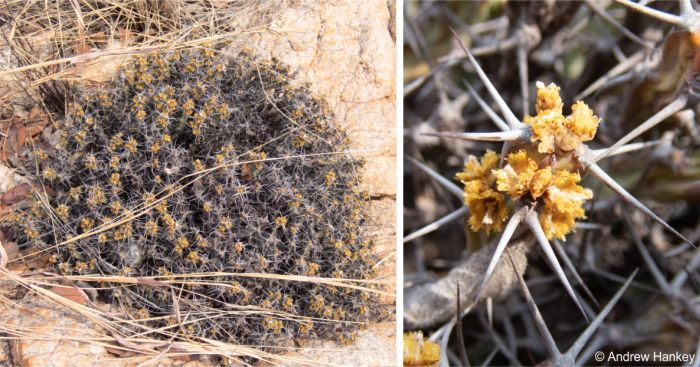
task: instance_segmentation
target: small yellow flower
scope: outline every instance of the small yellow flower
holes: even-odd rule
[[[118,156],[112,156],[110,159],[110,168],[114,170],[118,170],[120,167],[120,160]]]
[[[488,150],[479,162],[475,156],[470,156],[465,164],[463,172],[457,174],[456,178],[460,180],[464,186],[464,200],[471,212],[469,223],[472,230],[477,231],[484,227],[488,232],[501,230],[502,224],[506,219],[508,215],[508,210],[505,204],[505,199],[503,195],[492,188],[493,184],[496,179],[491,170],[498,166],[499,156],[495,152]]]
[[[82,218],[80,222],[80,228],[81,228],[83,232],[87,232],[93,228],[94,226],[94,220],[89,218]]]
[[[336,178],[336,173],[333,171],[329,171],[325,176],[325,180],[326,186],[330,186],[335,182]]]
[[[538,152],[543,153],[553,153],[558,150],[568,152],[577,148],[582,142],[591,140],[595,134],[600,119],[592,111],[584,102],[579,101],[572,106],[572,114],[566,117],[563,115],[562,108],[563,104],[559,95],[559,87],[553,84],[546,86],[541,82],[537,82],[538,94],[537,93],[536,117],[526,116],[524,122],[531,126],[532,133],[531,142],[538,142]]]
[[[274,221],[277,226],[285,226],[288,220],[286,216],[278,216],[280,217],[276,217]]]
[[[156,222],[152,220],[148,220],[145,224],[145,234],[148,236],[153,236],[157,234],[158,232],[158,226]]]
[[[69,208],[69,207],[64,204],[59,204],[55,210],[59,218],[65,221],[68,219],[70,209]]]
[[[120,176],[120,174],[118,173],[112,173],[110,177],[110,184],[113,186],[117,187],[121,185]]]
[[[96,170],[97,168],[97,160],[95,156],[91,154],[87,156],[84,164],[86,168],[87,168],[90,170]]]
[[[194,167],[195,171],[203,171],[205,168],[201,160],[197,159],[194,162]]]
[[[71,187],[69,191],[69,194],[73,200],[77,201],[80,199],[80,195],[82,191],[82,187]]]
[[[555,237],[564,240],[565,236],[575,228],[575,220],[585,218],[585,212],[582,206],[585,201],[592,198],[592,191],[578,185],[580,178],[579,174],[566,171],[557,171],[553,175],[551,184],[544,193],[545,205],[541,210],[539,216],[539,220],[548,239]]]
[[[553,110],[562,113],[563,108],[563,104],[562,100],[560,96],[560,87],[551,82],[547,87],[542,82],[538,81],[536,84],[537,90],[536,113],[539,114],[542,112]]]
[[[181,236],[177,238],[176,243],[175,250],[178,254],[182,254],[183,250],[189,246],[189,242],[186,237],[182,236]]]
[[[135,116],[137,120],[142,121],[145,119],[146,115],[147,115],[145,111],[141,110],[136,112]]]
[[[43,177],[48,180],[52,181],[56,179],[58,177],[56,172],[55,170],[51,168],[48,168],[43,171]]]
[[[200,262],[201,260],[197,252],[198,251],[190,251],[187,256],[187,259],[194,264],[196,264]]]
[[[403,362],[404,366],[437,366],[440,359],[440,349],[439,345],[426,339],[420,331],[413,333],[405,333],[403,336]]]
[[[112,213],[112,214],[116,215],[121,211],[122,207],[121,202],[115,200],[110,203],[110,210]]]
[[[502,169],[497,169],[493,170],[493,174],[496,178],[497,190],[508,193],[513,199],[517,199],[529,190],[530,182],[538,168],[537,164],[533,159],[529,158],[525,150],[520,150],[516,152],[508,154],[507,159],[508,164]]]
[[[126,142],[125,147],[129,152],[134,153],[137,151],[137,146],[138,144],[136,140],[132,137]]]

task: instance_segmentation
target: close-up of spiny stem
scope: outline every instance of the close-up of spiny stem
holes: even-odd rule
[[[532,365],[547,359],[555,365],[586,364],[591,355],[584,347],[596,330],[605,328],[605,318],[621,299],[626,288],[643,286],[649,270],[654,279],[662,279],[664,270],[658,270],[659,252],[670,245],[692,254],[698,239],[691,228],[699,223],[693,193],[675,190],[671,201],[651,192],[674,190],[660,172],[671,164],[680,180],[693,180],[689,168],[698,140],[693,128],[697,98],[695,14],[691,1],[679,1],[680,16],[621,0],[620,5],[586,2],[547,5],[543,3],[433,4],[412,2],[404,9],[409,53],[403,68],[407,74],[405,136],[407,160],[404,180],[412,195],[405,195],[404,328],[431,334],[429,340],[442,340],[440,365],[462,365],[487,358],[518,364],[520,355],[530,355]],[[533,28],[541,39],[513,50],[495,48],[485,51],[491,44]],[[410,81],[419,64],[431,64],[431,52],[452,49],[429,73]],[[693,285],[680,295],[669,290],[666,280],[655,282],[688,312],[683,300],[695,294]],[[508,26],[476,35],[472,27],[501,18]],[[533,324],[543,338],[543,345],[517,343],[519,335],[530,334]],[[608,280],[626,283],[600,312],[596,312],[615,288],[606,287]],[[634,71],[626,56],[636,51],[648,60]],[[592,51],[591,38],[607,38],[614,47]],[[513,320],[516,308],[530,309],[533,320]],[[657,18],[661,24],[635,20],[635,10]],[[558,345],[561,339],[576,341],[566,354]],[[550,335],[551,322],[570,329]],[[651,38],[641,29],[656,29],[663,37]],[[487,329],[472,325],[480,324],[482,312],[488,317]],[[458,321],[465,336],[458,338],[453,329]],[[519,285],[526,303],[511,293]],[[421,217],[435,218],[426,224],[414,220]],[[486,345],[490,340],[497,347],[494,355]],[[637,273],[628,278],[613,269]],[[498,330],[506,333],[507,344],[497,336]],[[454,22],[459,13],[471,21]],[[676,269],[676,277],[694,270]],[[641,255],[631,254],[634,242]],[[604,24],[606,35],[594,30]],[[667,21],[683,30],[668,29]],[[598,350],[607,342],[597,339]],[[425,48],[419,53],[412,42]],[[653,256],[647,246],[655,246]],[[455,315],[455,304],[462,304]]]

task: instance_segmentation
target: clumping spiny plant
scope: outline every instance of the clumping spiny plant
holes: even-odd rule
[[[167,278],[174,274],[192,274],[176,292],[180,299],[175,305],[170,289],[107,282],[100,293],[103,299],[135,312],[130,316],[153,328],[172,330],[182,321],[186,335],[251,345],[273,346],[299,336],[333,337],[348,342],[360,324],[386,316],[390,308],[381,306],[373,292],[307,282],[230,276],[196,277],[198,273],[262,273],[366,280],[372,278],[377,260],[364,229],[366,196],[360,188],[356,170],[362,162],[338,152],[348,147],[346,134],[334,124],[326,108],[303,89],[291,87],[287,81],[288,70],[276,62],[259,67],[231,58],[216,57],[213,50],[206,48],[135,57],[134,62],[123,68],[108,87],[86,91],[71,104],[55,147],[23,151],[21,170],[37,184],[32,204],[11,217],[15,239],[23,246],[51,251],[51,267],[63,275],[96,274]],[[176,314],[189,315],[185,321],[178,320]]]

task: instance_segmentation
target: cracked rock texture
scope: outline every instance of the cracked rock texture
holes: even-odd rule
[[[261,61],[276,58],[298,72],[296,81],[300,84],[307,84],[311,93],[327,102],[339,124],[347,130],[352,140],[351,149],[364,150],[360,155],[366,162],[362,177],[372,199],[369,229],[375,240],[382,262],[384,278],[393,283],[387,291],[394,292],[396,217],[396,128],[395,71],[396,66],[395,23],[395,2],[380,0],[361,2],[348,0],[331,2],[291,1],[277,6],[271,14],[273,32],[256,33],[236,40],[235,45],[249,47]],[[11,361],[21,366],[75,366],[78,360],[82,366],[130,366],[139,364],[107,353],[104,347],[72,340],[26,340],[4,343],[0,339],[0,367],[9,366]],[[354,345],[342,346],[329,341],[312,341],[304,344],[295,356],[326,363],[359,366],[382,366],[395,364],[395,324],[394,320],[370,326],[359,334]],[[49,332],[65,336],[86,336],[93,327],[89,321],[28,295],[20,304],[23,308],[0,304],[0,322],[40,327]],[[182,365],[191,367],[204,364],[197,361],[188,362],[161,360],[158,365]],[[384,302],[395,302],[395,298],[385,297]]]

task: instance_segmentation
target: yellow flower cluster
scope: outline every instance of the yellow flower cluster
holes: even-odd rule
[[[496,184],[498,191],[505,192],[515,200],[528,192],[533,200],[543,199],[544,205],[540,211],[539,217],[541,224],[548,239],[555,237],[562,239],[574,228],[576,219],[585,218],[585,213],[582,207],[583,203],[592,197],[592,192],[578,185],[580,178],[579,174],[563,170],[553,170],[550,165],[540,169],[535,161],[527,155],[525,149],[508,154],[507,159],[508,164],[502,169],[493,170],[493,174],[496,178]]]
[[[484,227],[489,233],[492,231],[500,231],[503,223],[506,219],[508,215],[508,210],[505,204],[505,198],[502,194],[493,189],[493,184],[495,180],[492,170],[497,167],[499,160],[499,155],[490,150],[482,157],[480,163],[475,156],[470,156],[464,167],[464,171],[456,175],[456,178],[460,180],[464,186],[464,200],[471,210],[471,215],[469,221],[470,226],[473,231],[477,231]]]
[[[537,150],[541,153],[553,153],[557,151],[568,152],[577,148],[582,142],[591,140],[595,134],[600,120],[584,102],[578,101],[572,107],[572,113],[568,116],[563,116],[563,103],[559,93],[560,88],[553,83],[547,86],[537,81],[537,88],[536,117],[526,116],[523,122],[530,125],[533,133],[531,139],[532,143],[539,142]]]
[[[599,120],[585,103],[577,102],[572,108],[572,112],[568,117],[563,115],[563,103],[559,93],[560,88],[553,84],[546,86],[538,81],[537,88],[536,117],[525,117],[525,123],[530,125],[532,132],[531,142],[538,145],[509,153],[506,158],[506,165],[498,170],[499,155],[489,150],[479,161],[476,157],[471,156],[465,164],[463,172],[457,174],[457,178],[464,184],[464,199],[471,211],[469,223],[473,232],[485,228],[488,232],[500,230],[508,215],[504,194],[516,201],[525,195],[529,200],[540,202],[538,210],[540,223],[548,239],[557,238],[562,239],[573,230],[577,219],[585,218],[583,203],[592,197],[592,192],[578,185],[581,179],[578,173],[569,171],[562,166],[552,165],[544,154],[565,154],[576,149],[585,141],[591,140],[595,134]]]
[[[426,339],[420,331],[419,332],[405,333],[403,336],[403,362],[404,366],[437,366],[440,359],[440,349],[439,345]]]

